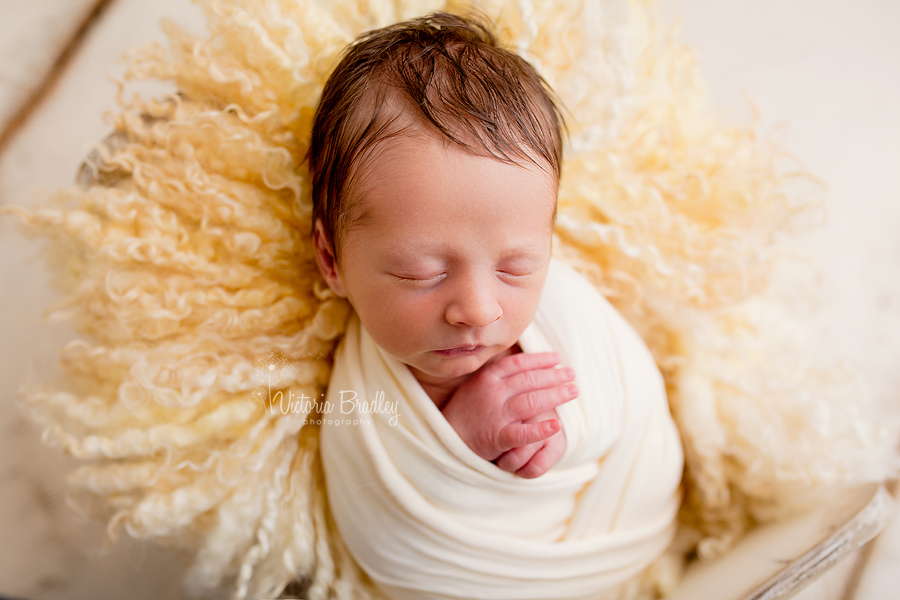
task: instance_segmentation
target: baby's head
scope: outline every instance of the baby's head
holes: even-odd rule
[[[309,155],[313,187],[314,231],[318,264],[332,289],[350,301],[368,332],[385,351],[408,365],[420,381],[459,381],[514,345],[534,315],[548,268],[562,152],[562,118],[552,93],[532,66],[517,55],[499,47],[490,31],[478,22],[446,14],[437,14],[367,33],[352,44],[327,83],[315,117]]]

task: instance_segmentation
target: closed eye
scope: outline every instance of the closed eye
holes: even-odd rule
[[[434,275],[415,275],[417,276],[393,274],[394,277],[403,282],[414,284],[419,284],[436,283],[445,277],[446,273],[439,273]]]
[[[520,278],[524,278],[535,274],[535,271],[520,271],[502,270],[498,270],[497,273],[505,277]]]

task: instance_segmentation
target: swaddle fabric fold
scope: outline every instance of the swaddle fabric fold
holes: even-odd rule
[[[394,600],[468,598],[502,599],[587,599],[612,590],[640,572],[665,550],[674,532],[683,460],[678,434],[669,413],[662,377],[641,338],[590,283],[565,264],[553,262],[536,316],[518,341],[524,352],[556,351],[575,372],[580,397],[557,408],[567,440],[566,452],[558,464],[537,479],[523,479],[474,454],[458,436],[406,366],[381,350],[354,316],[337,354],[327,399],[334,410],[322,423],[321,449],[330,507],[339,531],[354,558],[383,591]]]

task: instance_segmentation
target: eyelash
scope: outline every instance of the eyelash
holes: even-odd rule
[[[400,281],[411,284],[422,283],[435,283],[447,274],[443,272],[432,277],[428,278],[405,277],[399,275],[395,275]],[[532,275],[531,272],[518,274],[506,271],[498,271],[499,274],[505,276],[520,279]]]
[[[500,274],[507,276],[517,278],[521,278],[526,277],[532,274],[532,272],[524,273],[514,273],[506,271],[499,271]]]
[[[435,282],[440,278],[444,276],[445,273],[441,273],[429,278],[425,278],[405,277],[397,275],[395,277],[404,282],[409,283]]]

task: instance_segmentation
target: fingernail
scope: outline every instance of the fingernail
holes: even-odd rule
[[[564,368],[564,374],[567,379],[573,379],[574,377],[574,370],[570,368],[566,367],[568,368]]]
[[[566,387],[568,392],[572,397],[577,396],[578,392],[577,388],[574,384],[570,384]]]
[[[559,424],[557,420],[552,420],[550,423],[550,429],[554,432],[558,431],[559,429]]]

